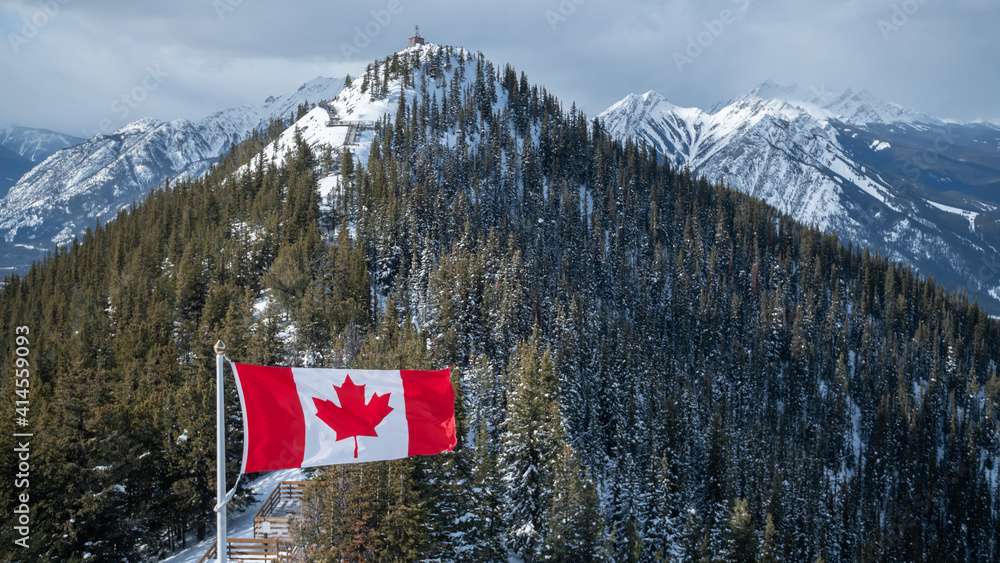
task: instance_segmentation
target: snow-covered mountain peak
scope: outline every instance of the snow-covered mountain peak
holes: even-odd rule
[[[751,96],[766,100],[778,99],[788,102],[802,102],[819,105],[823,103],[824,92],[815,89],[811,90],[803,88],[797,84],[781,84],[772,80],[768,80],[749,91],[746,96]]]
[[[834,118],[844,123],[858,126],[869,125],[877,123],[890,124],[900,123],[913,126],[920,124],[941,124],[940,120],[927,114],[907,109],[896,103],[886,102],[876,97],[867,89],[857,91],[851,88],[840,91],[827,90],[825,86],[804,88],[796,84],[781,84],[773,80],[767,80],[739,97],[716,104],[712,109],[712,113],[742,100],[760,99],[765,100],[780,100],[799,108],[821,120]]]
[[[273,96],[269,97],[270,103],[265,102],[265,106],[275,106],[292,98],[299,99],[307,99],[311,100],[318,96],[321,98],[328,96],[332,89],[339,89],[344,82],[344,78],[317,77],[300,86],[293,95]]]
[[[879,100],[867,90],[855,91],[849,88],[825,104],[825,108],[839,117],[843,122],[858,125],[868,125],[877,123],[886,124],[900,123],[915,125],[920,123],[929,124],[940,124],[941,120],[924,113],[910,110],[898,104]]]
[[[666,107],[651,112],[640,95],[630,95],[600,115],[610,133],[619,138],[644,139],[652,143],[668,162],[688,167],[712,180],[722,180],[738,190],[763,199],[801,221],[880,249],[893,259],[901,259],[951,283],[966,279],[966,287],[994,311],[1000,302],[1000,290],[993,279],[968,282],[970,274],[957,256],[970,256],[972,261],[993,260],[998,246],[980,215],[996,211],[972,198],[964,198],[953,191],[965,182],[968,190],[976,189],[984,167],[995,161],[1000,137],[980,128],[953,134],[941,120],[878,99],[866,90],[834,92],[809,89],[768,81],[706,113],[694,108]],[[954,140],[947,147],[947,165],[938,168],[914,155],[933,154],[934,159],[945,160],[935,147],[945,138]],[[963,150],[976,155],[976,169],[964,168]],[[950,194],[944,197],[918,183],[929,180]]]
[[[422,57],[427,54],[439,51],[442,46],[429,42],[425,42],[425,43],[412,46],[403,49],[397,52],[397,55],[407,54],[416,52],[421,53]]]
[[[818,91],[805,89],[797,85],[783,85],[769,79],[741,96],[716,104],[708,112],[716,116],[737,114],[740,119],[748,117],[758,119],[766,114],[788,121],[807,118],[822,124],[838,116],[825,108],[824,101],[833,100],[831,95]]]
[[[21,154],[19,147],[4,147],[0,155],[0,181],[7,179],[14,184],[0,202],[0,265],[6,271],[24,270],[54,244],[65,244],[97,221],[104,222],[166,180],[203,175],[233,143],[241,142],[255,130],[268,130],[277,118],[286,122],[308,103],[325,105],[307,113],[298,124],[310,144],[340,149],[346,147],[359,159],[365,161],[376,121],[396,111],[401,90],[410,98],[418,93],[413,83],[402,85],[398,79],[384,82],[384,63],[397,58],[417,69],[421,79],[438,88],[451,87],[457,75],[469,87],[476,78],[474,56],[465,49],[423,44],[371,64],[366,72],[343,94],[345,79],[316,77],[289,94],[268,96],[262,103],[229,107],[197,121],[182,119],[165,122],[145,118],[128,124],[110,135],[99,135],[86,141],[66,142],[43,156],[49,157],[30,169],[30,161],[20,163],[10,152]],[[272,148],[271,156],[282,157],[289,140],[294,138],[294,129]],[[495,72],[487,61],[488,72]],[[424,69],[435,69],[431,75]]]
[[[441,57],[450,58],[456,61],[460,59],[470,60],[479,55],[462,47],[458,47],[438,44],[430,42],[426,43],[405,48],[395,53],[398,58],[404,55],[410,56],[414,53],[419,54],[420,62],[425,62],[431,59],[431,57]]]
[[[807,129],[814,129],[825,125],[830,115],[819,107],[803,102],[794,103],[779,99],[760,97],[756,90],[708,112],[699,109],[675,106],[654,92],[643,94],[631,94],[599,115],[614,136],[657,139],[658,145],[673,147],[666,153],[675,161],[696,168],[714,155],[717,148],[726,144],[730,138],[747,134],[762,121],[777,122],[797,122]],[[765,84],[759,91],[764,93],[777,87]]]
[[[475,59],[482,56],[463,49],[426,44],[405,49],[385,59],[373,62],[363,74],[353,79],[352,84],[321,105],[311,109],[294,122],[237,173],[242,175],[262,162],[277,164],[283,163],[288,155],[294,153],[298,138],[310,147],[315,155],[326,154],[333,158],[334,165],[339,166],[340,156],[345,149],[356,162],[366,163],[371,152],[377,123],[396,114],[401,100],[405,103],[420,96],[422,89],[441,90],[434,93],[435,99],[444,99],[449,89],[456,87],[456,80],[460,82],[459,89],[470,91],[476,82]],[[326,174],[318,180],[319,193],[324,200],[337,189],[340,179],[339,174]],[[405,79],[392,72],[384,82],[384,65],[398,62],[409,65],[413,72],[411,78]],[[436,141],[450,145],[459,141],[457,132],[449,131]],[[476,143],[476,133],[471,131],[461,138],[470,145]],[[503,91],[497,93],[497,108],[506,105],[506,95]]]
[[[269,96],[261,105],[245,105],[232,107],[221,110],[197,122],[201,125],[207,125],[225,122],[227,127],[234,127],[241,130],[245,129],[247,133],[256,127],[266,127],[268,120],[275,117],[286,118],[297,110],[298,106],[305,102],[317,103],[323,100],[330,100],[344,88],[344,78],[317,77],[301,85],[295,92],[287,94]]]
[[[380,82],[383,71],[377,67],[385,61],[375,61],[364,74],[352,80],[352,85],[344,88],[333,98],[326,98],[326,106],[313,108],[285,130],[280,137],[265,148],[261,156],[266,161],[282,162],[285,156],[295,145],[295,138],[297,134],[316,152],[327,147],[339,151],[346,148],[361,162],[366,162],[374,136],[374,125],[384,117],[395,115],[401,96],[411,99],[420,91],[411,83],[405,83],[398,77],[391,78],[378,89],[384,92],[375,93],[375,83]],[[428,81],[435,88],[451,87],[452,72],[461,61],[471,62],[475,55],[462,48],[453,48],[427,43],[407,48],[394,54],[395,57],[418,57],[421,65],[435,60],[445,72],[445,81]],[[475,78],[474,66],[461,73],[467,87],[471,87]],[[415,71],[417,76],[430,76],[426,66]],[[326,195],[331,186],[321,182],[321,194]]]
[[[773,110],[785,113],[791,116],[794,112],[789,113],[789,107],[793,107],[806,113],[818,121],[826,121],[836,119],[844,123],[860,126],[876,123],[902,123],[910,125],[921,123],[941,123],[936,118],[919,112],[908,110],[897,104],[885,102],[877,98],[867,90],[856,91],[849,88],[843,91],[831,91],[822,86],[805,88],[795,84],[782,84],[772,80],[767,80],[740,96],[717,103],[709,111],[714,114],[734,105],[762,100],[766,102],[778,101],[784,102],[785,106],[778,104],[766,104]]]
[[[302,104],[332,100],[343,88],[345,80],[319,77],[303,84],[293,93],[270,97],[262,104],[231,107],[196,121],[181,119],[165,122],[147,117],[125,125],[110,135],[98,135],[88,140],[75,139],[42,130],[29,136],[17,131],[12,135],[0,131],[0,144],[12,136],[19,144],[8,149],[21,154],[37,146],[57,145],[42,162],[22,175],[0,202],[0,260],[5,272],[22,270],[55,244],[65,244],[97,220],[105,222],[168,178],[197,177],[205,173],[232,144],[244,140],[255,130],[266,130],[273,119],[287,120]]]
[[[161,125],[161,122],[151,117],[144,117],[140,119],[126,124],[114,132],[113,135],[125,135],[146,133]]]
[[[764,101],[777,100],[798,106],[805,104],[818,105],[820,96],[815,92],[807,90],[795,84],[782,84],[769,79],[741,95],[719,102],[709,108],[708,112],[714,114],[732,105],[742,103],[753,103],[759,100]]]
[[[644,94],[630,94],[598,116],[613,134],[627,131],[636,132],[638,137],[647,136],[660,137],[670,135],[683,140],[682,144],[694,150],[702,127],[710,116],[698,108],[685,108],[674,105],[654,91],[649,91]],[[683,131],[675,130],[669,125],[679,120],[690,124]],[[662,129],[664,123],[671,133]]]
[[[44,129],[26,127],[7,122],[0,122],[0,145],[18,155],[32,162],[40,162],[53,153],[60,149],[80,143],[83,139]]]
[[[667,109],[677,107],[655,91],[650,90],[637,97],[641,100],[643,104],[650,106],[655,106]]]
[[[652,90],[642,94],[631,93],[623,99],[615,104],[609,109],[620,110],[626,110],[634,112],[642,112],[645,114],[651,114],[655,112],[660,112],[671,111],[679,107],[671,103],[664,97]]]

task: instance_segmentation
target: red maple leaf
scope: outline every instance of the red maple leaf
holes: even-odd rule
[[[370,402],[365,404],[365,385],[357,386],[348,375],[342,387],[334,385],[341,407],[331,401],[312,397],[317,410],[317,416],[335,431],[337,442],[354,436],[355,442],[354,458],[358,458],[358,436],[378,436],[375,429],[393,409],[388,404],[391,393],[383,395],[374,394]]]

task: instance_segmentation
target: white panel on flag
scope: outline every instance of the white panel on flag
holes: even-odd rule
[[[408,456],[408,430],[402,384],[398,371],[315,369],[304,369],[292,368],[293,375],[305,418],[306,439],[302,467],[309,467],[339,463],[349,463],[395,459]],[[342,405],[336,388],[343,388],[349,375],[353,385],[364,386],[364,403],[362,407],[369,405],[374,395],[384,396],[389,394],[388,405],[392,410],[373,428],[378,437],[364,436],[357,437],[357,457],[355,458],[355,441],[352,437],[338,441],[336,431],[319,417],[315,399],[330,401],[340,408],[353,408],[359,405]]]

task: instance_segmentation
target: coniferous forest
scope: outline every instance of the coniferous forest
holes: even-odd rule
[[[398,97],[396,113],[379,122],[367,162],[341,153],[338,188],[324,200],[316,189],[332,160],[300,139],[282,159],[253,158],[290,124],[279,120],[233,149],[203,178],[169,182],[106,225],[99,225],[0,289],[2,404],[14,404],[15,327],[28,326],[31,334],[31,551],[15,550],[12,518],[0,524],[0,556],[25,561],[135,561],[156,557],[214,532],[214,341],[224,340],[229,357],[244,363],[392,369],[453,368],[460,444],[452,454],[318,469],[294,536],[311,561],[507,561],[512,553],[527,561],[1000,561],[1000,324],[961,296],[867,250],[791,220],[760,201],[666,164],[647,145],[611,139],[602,127],[510,68],[451,47],[406,51],[372,64],[353,84],[372,99]],[[242,422],[235,390],[228,388],[230,485],[239,469]],[[12,479],[0,483],[2,512],[11,515],[16,502]],[[5,476],[16,473],[17,453],[5,447],[0,455]],[[0,422],[6,436],[19,431],[7,415]],[[253,501],[245,484],[234,505]]]

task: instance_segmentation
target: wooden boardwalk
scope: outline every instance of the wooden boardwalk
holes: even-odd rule
[[[273,561],[277,562],[290,561],[294,558],[293,547],[290,542],[277,538],[256,538],[252,539],[236,538],[227,538],[227,559],[233,561]],[[202,558],[199,563],[205,563],[217,560],[216,546],[214,544]]]
[[[306,481],[282,481],[274,490],[254,517],[254,537],[277,537],[290,538],[289,526],[289,519],[301,513],[301,501],[305,486],[310,482]]]
[[[327,127],[348,127],[343,146],[354,145],[361,131],[373,130],[375,127],[375,121],[357,121],[341,120],[337,115],[333,104],[325,100],[317,105],[327,111],[329,120],[325,123]]]
[[[282,481],[272,492],[262,505],[254,517],[254,538],[227,538],[227,557],[233,561],[276,561],[280,562],[294,560],[296,549],[291,542],[289,520],[301,512],[301,500],[307,481]],[[198,563],[206,563],[217,559],[217,544],[214,543],[204,555]]]

